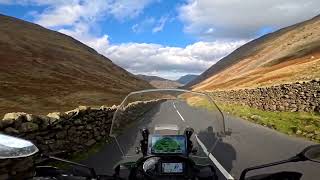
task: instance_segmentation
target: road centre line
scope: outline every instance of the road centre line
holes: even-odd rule
[[[224,176],[227,180],[234,180],[234,179],[223,167],[213,155],[209,152],[208,151],[204,144],[202,143],[200,139],[199,139],[197,134],[195,134],[195,137],[198,142],[200,146],[203,150],[204,152],[210,159],[219,170]],[[179,116],[180,116],[181,120],[185,122],[185,120],[176,107],[174,102],[172,103],[174,108]]]
[[[177,109],[173,101],[173,106],[179,116],[180,116],[181,120],[185,122],[185,120],[178,110]]]

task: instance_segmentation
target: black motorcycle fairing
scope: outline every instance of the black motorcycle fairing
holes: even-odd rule
[[[54,177],[64,175],[71,175],[71,174],[64,170],[62,170],[52,166],[37,166],[35,169],[35,175],[41,177]]]
[[[284,172],[280,172],[267,174],[258,175],[246,178],[246,180],[300,180],[302,176],[302,174],[297,172],[283,171]]]
[[[173,177],[176,179],[192,179],[196,178],[201,179],[217,179],[217,176],[213,166],[209,165],[198,165],[191,159],[186,156],[174,155],[167,156],[155,155],[151,155],[143,157],[136,161],[134,165],[129,167],[125,166],[127,171],[129,170],[129,174],[128,179],[132,180],[141,179],[172,179]],[[184,171],[181,173],[161,173],[161,169],[160,165],[164,162],[179,162],[183,163]],[[144,163],[150,159],[154,159],[158,162],[155,164],[151,164],[156,166],[149,168],[144,168]],[[127,174],[121,172],[118,174]],[[121,165],[118,165],[118,170]],[[122,175],[121,178],[125,178]]]

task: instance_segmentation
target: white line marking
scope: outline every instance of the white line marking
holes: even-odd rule
[[[195,135],[196,139],[198,142],[200,146],[203,150],[205,154],[206,154],[219,170],[225,177],[228,180],[234,180],[234,179],[223,167],[211,153],[209,152],[208,151],[204,144],[201,142],[196,133]],[[180,116],[181,120],[185,122],[184,118],[183,117],[177,109],[174,102],[173,101],[173,106],[178,114]]]
[[[175,109],[178,115],[180,116],[181,120],[185,122],[185,120],[178,110],[177,109],[173,101],[173,106]]]
[[[197,135],[196,133],[195,135],[196,139],[206,155],[208,156],[215,165],[226,178],[228,180],[234,180],[234,179],[223,167],[211,153],[207,151],[206,147],[205,146],[200,140]]]

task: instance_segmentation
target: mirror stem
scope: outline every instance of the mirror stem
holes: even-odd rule
[[[271,163],[258,166],[256,166],[244,169],[242,172],[239,180],[245,180],[246,173],[248,173],[248,172],[253,170],[260,169],[273,166],[287,163],[292,162],[304,161],[308,159],[306,159],[302,156],[299,154],[295,156],[286,160],[284,160],[276,162]]]
[[[96,178],[97,177],[96,173],[94,169],[82,164],[81,164],[67,160],[52,156],[48,155],[42,155],[45,157],[49,159],[50,159],[62,162],[73,165],[89,169],[93,178]]]

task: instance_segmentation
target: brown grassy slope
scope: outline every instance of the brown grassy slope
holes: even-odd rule
[[[150,76],[139,74],[136,76],[139,77],[139,78],[148,82],[153,86],[156,88],[160,88],[158,89],[165,88],[177,88],[182,86],[182,84],[176,81],[174,81],[170,80],[155,76]]]
[[[53,111],[62,111],[69,110],[80,105],[100,105],[105,104],[110,105],[119,103],[123,96],[132,91],[151,87],[148,83],[137,78],[123,69],[117,66],[105,57],[99,54],[93,49],[70,37],[54,31],[49,30],[37,25],[14,18],[0,15],[0,116],[6,112],[19,111],[23,111],[31,113],[40,113],[44,114]]]
[[[196,90],[230,89],[245,88],[251,88],[261,86],[266,86],[303,80],[309,80],[315,78],[320,77],[320,15],[312,19],[280,30],[261,37],[246,44],[236,50],[221,60],[206,71],[198,78],[187,85],[191,86]]]

